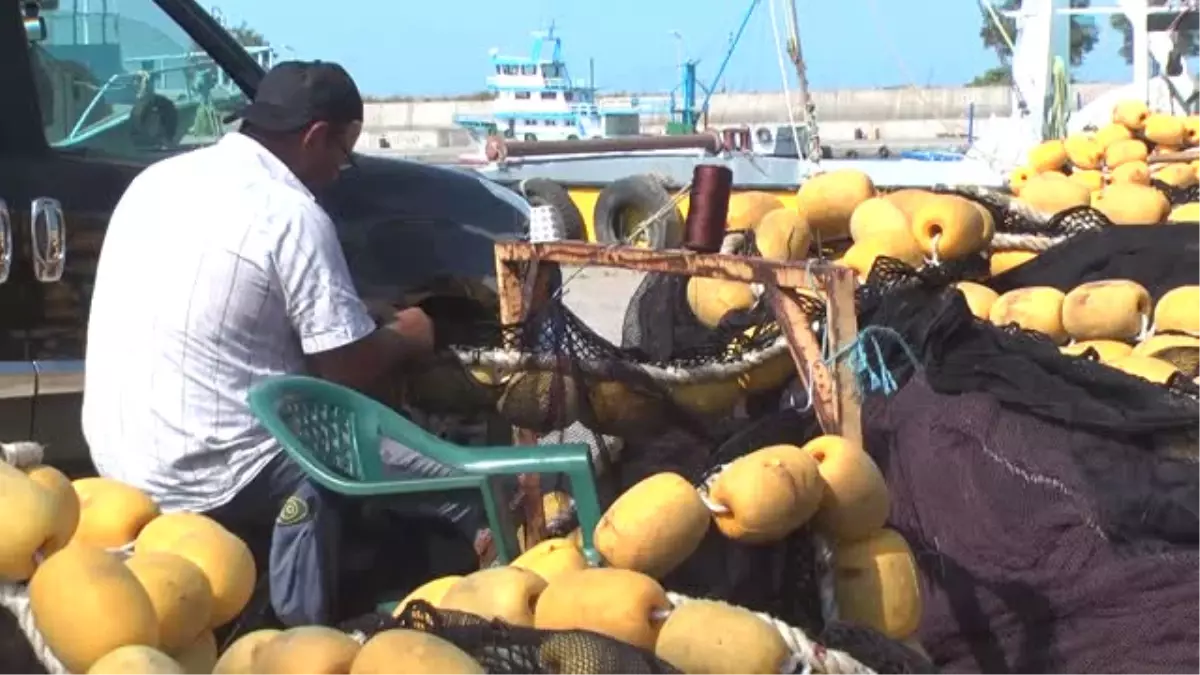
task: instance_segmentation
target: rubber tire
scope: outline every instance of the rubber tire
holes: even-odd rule
[[[618,232],[618,215],[626,208],[633,207],[646,214],[655,213],[671,201],[671,196],[659,181],[648,175],[635,175],[620,179],[610,184],[602,190],[595,205],[593,224],[596,239],[599,243],[614,244],[621,242]],[[683,228],[683,217],[678,208],[674,206],[649,226],[647,233],[651,247],[655,249],[677,248],[681,243]]]
[[[169,99],[157,94],[152,94],[138,100],[131,109],[130,118],[130,133],[132,142],[136,147],[156,149],[173,146],[178,129],[179,115],[177,108]]]
[[[543,178],[529,178],[519,182],[516,187],[516,191],[532,206],[547,205],[552,206],[558,211],[562,218],[567,240],[583,240],[585,236],[585,226],[583,216],[571,198],[567,190],[556,182]]]

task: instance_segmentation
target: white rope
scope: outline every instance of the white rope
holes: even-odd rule
[[[927,264],[934,266],[940,266],[940,261],[938,247],[942,235],[940,232],[933,235],[930,241],[931,254],[926,259]]]
[[[800,136],[794,115],[786,65],[784,57],[785,49],[779,36],[778,23],[776,12],[776,0],[768,0],[768,6],[772,36],[775,44],[775,48],[781,79],[789,125],[792,133],[792,139],[799,155],[801,151],[799,143]],[[800,105],[807,107],[807,101],[801,99]],[[820,156],[819,151],[817,155],[818,161]]]
[[[746,236],[744,232],[729,232],[724,236],[720,252],[722,255],[736,255],[742,250],[746,243]]]
[[[701,485],[697,486],[696,490],[702,502],[708,510],[714,514],[723,515],[731,512],[728,507],[713,500],[709,494],[709,490],[718,477],[728,465],[724,464],[718,467],[705,478]]]
[[[809,638],[802,630],[764,613],[754,612],[756,616],[770,624],[780,635],[796,659],[794,664],[783,672],[795,672],[795,665],[803,665],[807,671],[825,674],[847,674],[851,673],[870,674],[876,672],[843,651],[828,649]],[[668,600],[677,608],[695,599],[668,591]]]
[[[61,675],[69,672],[48,647],[36,626],[30,605],[26,586],[22,584],[0,583],[0,606],[9,611],[17,621],[18,626],[25,635],[30,646],[34,653],[51,675]]]
[[[1002,233],[997,232],[993,236],[990,246],[991,250],[1019,250],[1041,252],[1049,249],[1067,240],[1070,236],[1050,237],[1032,234]]]
[[[24,469],[39,465],[43,460],[44,447],[40,443],[29,441],[21,441],[17,442],[0,442],[0,460],[15,467]]]
[[[1141,326],[1138,334],[1135,339],[1136,342],[1143,342],[1152,336],[1155,331],[1155,327],[1151,320],[1150,316],[1146,314],[1141,314]]]
[[[707,494],[705,490],[697,490],[697,492],[701,501],[710,512],[721,515],[730,513],[730,510],[725,506],[715,501]]]
[[[664,384],[684,384],[723,381],[745,374],[788,350],[787,339],[781,336],[770,345],[761,349],[743,352],[738,360],[730,362],[711,363],[690,367],[658,366],[647,364],[635,364],[638,368],[654,381]],[[496,368],[502,371],[546,370],[553,371],[561,367],[556,354],[537,352],[525,352],[506,348],[486,349],[452,349],[459,362],[467,367],[480,366]],[[591,365],[603,365],[583,360],[579,364],[586,369]]]

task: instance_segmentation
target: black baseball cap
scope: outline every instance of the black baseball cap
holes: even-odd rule
[[[345,124],[364,120],[364,103],[358,88],[346,70],[336,63],[317,61],[288,61],[279,63],[264,75],[251,102],[235,113],[225,118],[227,124],[240,119],[266,131],[283,132],[297,131],[315,122],[322,121],[335,124]]]

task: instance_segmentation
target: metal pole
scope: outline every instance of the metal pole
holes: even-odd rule
[[[676,66],[679,79],[677,87],[673,88],[671,99],[670,111],[672,122],[677,121],[686,124],[687,114],[683,107],[686,103],[687,74],[684,63],[683,51],[683,35],[677,30],[672,30],[668,33],[675,38]],[[678,100],[674,94],[675,89],[680,89],[680,96]],[[676,106],[676,101],[681,99],[685,101]]]
[[[696,102],[696,62],[689,60],[684,64],[685,72],[683,94],[683,111],[682,120],[689,133],[694,133],[696,128],[696,112],[695,108]]]
[[[821,156],[821,150],[819,134],[815,118],[815,107],[810,94],[806,71],[806,66],[803,55],[798,27],[798,19],[795,0],[790,3],[790,18],[788,51],[796,70],[798,79],[798,88],[802,109],[801,121],[808,126],[811,143],[808,155],[810,160],[819,160]]]

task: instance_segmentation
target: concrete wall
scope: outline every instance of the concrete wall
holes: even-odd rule
[[[861,128],[870,139],[878,132],[880,139],[928,139],[946,136],[964,136],[967,131],[968,110],[973,103],[977,131],[990,116],[1006,117],[1012,113],[1013,93],[1010,87],[957,87],[953,88],[813,91],[822,138],[832,140],[852,140],[855,128]],[[491,102],[483,101],[368,102],[365,117],[363,147],[377,147],[382,136],[395,148],[457,147],[468,142],[465,132],[453,128],[454,115],[487,115]],[[709,125],[720,126],[787,121],[787,109],[782,92],[715,94],[710,104]],[[1084,106],[1115,84],[1081,84],[1073,87],[1073,92]],[[650,133],[660,130],[667,120],[662,114],[643,117],[643,128]],[[629,97],[607,97],[603,102],[619,105],[629,101]],[[799,109],[798,96],[793,92],[793,109]]]

